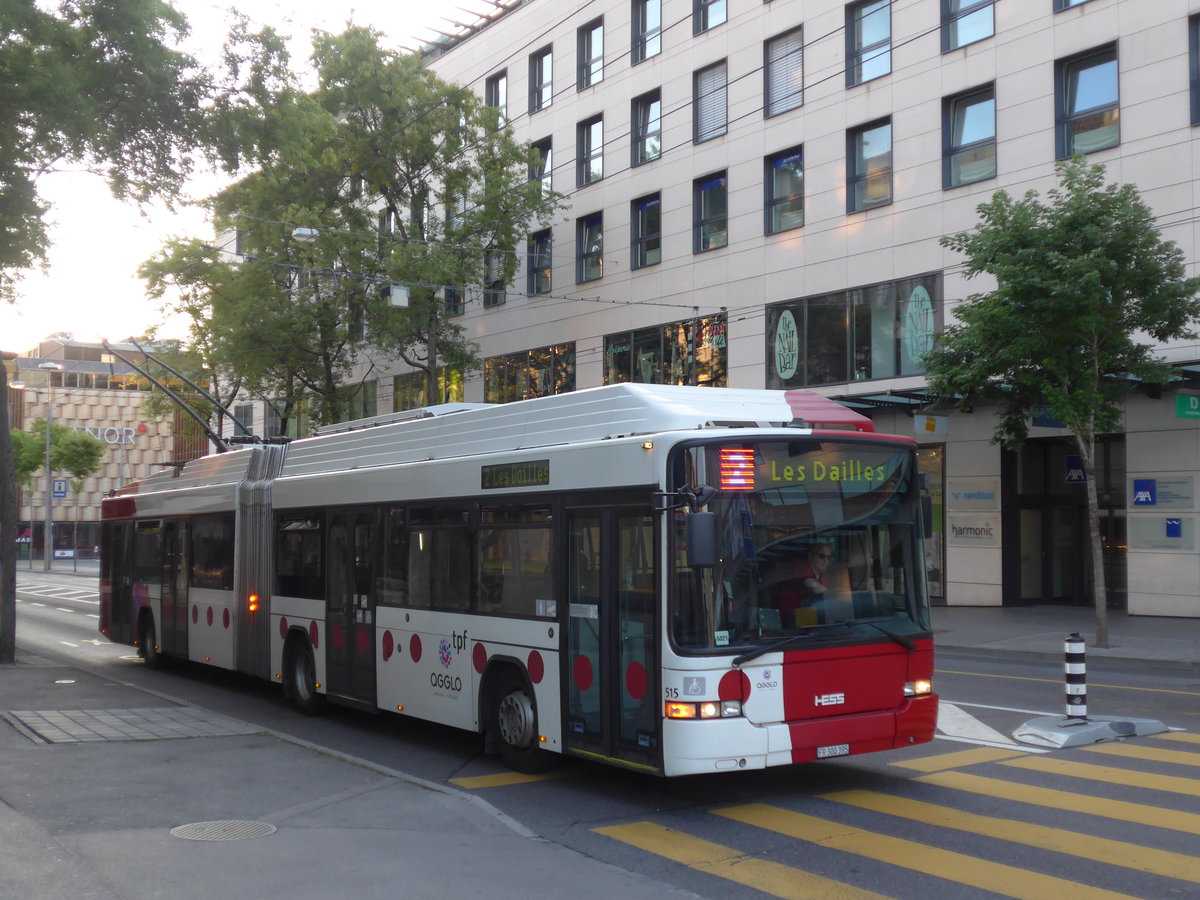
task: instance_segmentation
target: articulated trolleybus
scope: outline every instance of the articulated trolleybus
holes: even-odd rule
[[[912,439],[874,433],[869,420],[814,393],[624,384],[508,404],[438,407],[350,424],[289,445],[253,444],[157,473],[105,500],[100,629],[113,641],[137,645],[148,665],[176,657],[279,682],[289,703],[311,715],[330,702],[400,713],[484,734],[485,746],[515,769],[533,771],[565,753],[667,776],[777,766],[907,746],[932,739],[938,701],[932,690],[933,650],[923,555],[919,482]]]

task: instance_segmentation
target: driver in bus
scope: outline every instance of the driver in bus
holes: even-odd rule
[[[815,624],[815,616],[797,615],[797,610],[804,610],[818,600],[822,599],[828,589],[828,570],[833,554],[832,545],[817,543],[809,546],[806,560],[798,565],[794,577],[783,584],[779,590],[777,604],[781,620],[786,627],[802,624]],[[812,622],[800,622],[801,618],[811,618]]]

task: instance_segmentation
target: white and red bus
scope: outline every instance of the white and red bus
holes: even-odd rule
[[[312,714],[331,702],[391,711],[478,732],[510,767],[533,771],[565,753],[667,776],[776,766],[906,746],[932,739],[936,720],[932,639],[922,546],[921,501],[913,440],[873,433],[869,419],[811,393],[624,384],[508,404],[440,407],[360,423],[288,445],[254,445],[189,462],[129,486],[104,502],[100,630],[113,641],[137,645],[149,665],[174,656],[279,682],[290,704]],[[825,562],[819,592],[799,599],[796,585],[816,586],[805,565],[815,552]]]

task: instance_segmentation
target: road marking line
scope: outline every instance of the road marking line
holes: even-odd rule
[[[947,737],[958,738],[991,746],[1017,746],[1012,739],[964,711],[954,704],[943,701],[938,704],[937,730]]]
[[[865,890],[792,867],[751,857],[736,849],[702,839],[649,822],[638,822],[629,824],[596,828],[594,832],[709,874],[788,900],[876,900],[887,896]]]
[[[718,815],[811,843],[870,859],[1021,900],[1062,900],[1063,896],[1075,900],[1128,898],[1128,895],[947,850],[764,804],[751,804],[713,812]]]
[[[1056,789],[1032,786],[960,772],[940,772],[916,777],[914,781],[975,794],[1068,812],[1072,812],[1192,834],[1200,833],[1200,814],[1169,809],[1126,801],[1102,798]]]
[[[77,611],[68,608],[56,607],[56,611],[64,612],[66,613],[73,614]]]
[[[1051,684],[1062,684],[1061,679],[1054,679],[1025,676],[1017,676],[995,673],[983,673],[964,671],[934,669],[936,674],[955,675],[1027,681]],[[1089,689],[1100,688],[1139,692],[1159,693],[1189,696],[1200,696],[1200,692],[1174,690],[1102,683],[1089,681]]]
[[[566,768],[551,772],[535,774],[523,774],[511,772],[448,779],[450,783],[468,790],[472,790],[512,785],[538,782],[566,777],[577,774],[577,769]]]
[[[61,640],[57,642],[61,645],[72,648],[78,648],[79,646],[78,644],[66,641]]]
[[[1200,734],[1196,734],[1187,732],[1178,732],[1176,733],[1162,733],[1153,736],[1158,739],[1194,744],[1200,744]]]
[[[1105,754],[1126,758],[1190,766],[1200,766],[1200,753],[1151,747],[1138,744],[1118,743],[1103,743],[1083,748],[1086,752]]]
[[[1200,780],[1189,778],[1131,771],[1114,767],[1078,763],[1051,756],[1042,756],[1004,761],[1000,764],[1045,773],[1138,788],[1156,790],[1200,798]]]
[[[867,810],[927,824],[997,839],[1178,880],[1200,882],[1200,860],[1188,855],[1006,818],[986,816],[958,810],[931,803],[860,790],[823,794],[821,798]]]
[[[998,748],[968,750],[923,757],[915,759],[893,762],[891,765],[923,772],[934,772],[1009,759],[1025,755],[1023,750],[1005,750]]]

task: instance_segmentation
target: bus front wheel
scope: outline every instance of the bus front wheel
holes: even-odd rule
[[[287,644],[283,683],[285,698],[294,709],[307,716],[318,715],[326,710],[326,697],[318,692],[315,663],[310,645],[305,639],[293,638]]]
[[[505,676],[496,693],[491,712],[491,728],[498,754],[505,765],[518,772],[531,773],[544,771],[557,763],[557,756],[541,748],[538,736],[536,702],[523,679],[515,674]]]

